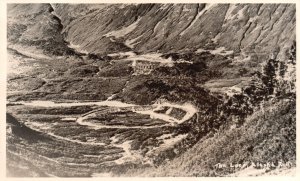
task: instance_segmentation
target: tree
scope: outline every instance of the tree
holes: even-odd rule
[[[272,58],[268,60],[266,65],[265,65],[263,69],[263,73],[261,78],[264,85],[264,87],[267,91],[266,97],[267,96],[272,95],[274,93],[274,89],[277,84],[276,75],[276,70],[278,67],[278,61]]]

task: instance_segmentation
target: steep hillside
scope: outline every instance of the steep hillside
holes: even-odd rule
[[[63,28],[60,22],[60,19],[53,15],[53,8],[48,4],[9,4],[8,7],[7,17],[8,19],[8,47],[16,50],[24,54],[29,56],[33,56],[37,58],[50,59],[49,55],[54,55],[58,56],[73,53],[73,50],[67,47],[67,44],[61,34],[62,28]]]
[[[279,162],[282,162],[282,169],[287,169],[295,166],[296,155],[295,151],[296,145],[295,139],[296,133],[295,103],[288,100],[282,100],[275,103],[273,102],[265,108],[265,112],[259,111],[247,118],[243,126],[238,128],[231,127],[230,129],[224,129],[217,132],[212,132],[179,157],[165,163],[157,168],[153,169],[139,170],[130,170],[128,175],[135,175],[137,174],[145,176],[222,176],[237,172],[242,173],[240,170],[246,170],[240,176],[251,176],[270,175],[275,169],[272,167],[261,166],[267,162],[275,164],[278,170]],[[234,167],[239,164],[244,165],[244,168],[240,167]],[[219,164],[226,165],[223,167],[217,165]],[[253,166],[253,163],[258,164],[257,166]],[[281,173],[276,174],[281,176]],[[291,165],[286,165],[288,163]]]
[[[295,39],[295,6],[290,4],[141,4],[137,5],[125,4],[110,5],[104,8],[91,5],[85,9],[94,8],[88,11],[79,9],[77,13],[73,11],[72,5],[64,5],[61,9],[59,3],[55,11],[62,20],[64,27],[64,32],[68,41],[89,52],[102,53],[114,52],[115,50],[106,49],[105,44],[120,42],[138,52],[150,52],[159,51],[163,52],[184,51],[195,51],[200,48],[219,46],[223,46],[230,50],[237,52],[244,49],[250,49],[250,51],[265,52],[272,52],[274,47],[279,47],[283,48],[288,47],[291,40]],[[107,41],[109,36],[111,42]]]
[[[200,130],[196,135],[201,135],[199,141],[190,149],[181,155],[172,160],[167,160],[157,168],[129,170],[126,175],[157,176],[250,176],[275,175],[295,175],[296,157],[296,102],[295,79],[295,43],[287,53],[288,59],[283,60],[285,66],[278,66],[283,63],[275,59],[270,59],[264,67],[262,72],[252,78],[252,83],[244,88],[242,93],[231,96],[222,104],[216,104],[213,109],[199,115],[205,115],[201,122],[193,125],[193,129]]]

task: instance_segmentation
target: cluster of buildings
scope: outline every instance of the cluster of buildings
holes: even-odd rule
[[[146,75],[151,73],[152,71],[160,66],[160,62],[153,62],[140,60],[136,60],[133,66],[134,72],[134,73],[138,75],[140,74],[144,74]]]

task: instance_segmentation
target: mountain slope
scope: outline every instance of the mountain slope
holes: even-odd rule
[[[295,168],[296,155],[295,151],[296,145],[295,139],[296,133],[295,102],[290,102],[287,100],[282,100],[275,103],[273,102],[265,108],[265,112],[259,111],[247,119],[242,127],[221,130],[215,133],[210,134],[197,143],[190,149],[180,156],[168,162],[166,162],[157,168],[138,170],[130,170],[128,175],[134,175],[138,174],[144,176],[167,176],[171,177],[176,176],[217,176],[228,175],[235,172],[246,169],[254,169],[253,175],[250,171],[245,171],[246,176],[252,176],[265,174],[268,175],[270,171],[276,170],[280,170],[278,166],[279,162],[285,164],[289,162]],[[268,162],[271,163],[273,162],[277,169],[268,169],[250,166],[252,163],[265,164]],[[247,164],[247,168],[231,168],[230,165],[241,164]],[[226,168],[217,168],[216,164],[221,164],[226,165]],[[290,166],[283,165],[282,169],[290,168]],[[276,174],[281,176],[281,173]]]
[[[73,51],[68,47],[61,33],[63,27],[60,22],[60,19],[53,15],[53,9],[50,4],[9,4],[8,7],[8,45],[9,48],[16,49],[30,56],[34,54],[44,54],[61,55],[69,53]],[[47,58],[47,55],[42,57]]]
[[[129,45],[134,51],[143,52],[147,52],[160,51],[164,52],[194,50],[211,46],[223,46],[230,50],[234,50],[237,52],[244,49],[261,52],[272,52],[273,47],[289,47],[291,40],[295,39],[295,6],[291,4],[148,4],[136,5],[132,4],[120,5],[110,5],[104,8],[96,8],[90,13],[85,12],[75,17],[73,9],[67,7],[73,5],[63,5],[64,11],[61,11],[59,3],[55,11],[61,18],[64,25],[64,32],[68,41],[72,42],[88,52],[103,53],[113,52],[116,50],[107,50],[102,44],[107,44],[116,41]],[[134,24],[136,26],[121,37],[110,36],[112,42],[108,42],[107,36],[110,32],[119,31]]]

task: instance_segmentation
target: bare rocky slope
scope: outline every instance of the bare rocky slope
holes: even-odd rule
[[[272,52],[274,47],[287,48],[295,37],[295,6],[291,4],[175,4],[158,4],[106,5],[106,7],[93,7],[93,4],[84,8],[71,7],[75,5],[54,5],[56,14],[60,17],[64,26],[63,31],[65,33],[67,41],[72,42],[88,52],[101,53],[121,50],[107,49],[107,44],[118,42],[123,43],[135,51],[144,53],[157,51],[166,52],[193,50],[200,48],[219,46],[223,46],[227,49],[237,52],[248,49],[259,52]]]
[[[161,52],[195,51],[200,48],[224,47],[229,50],[233,50],[238,53],[243,50],[261,52],[273,52],[275,47],[279,47],[282,51],[290,46],[292,41],[295,40],[295,6],[291,4],[126,4],[105,4],[101,5],[71,4],[44,4],[35,6],[28,19],[38,16],[35,20],[39,20],[34,26],[26,31],[21,37],[20,41],[41,39],[46,40],[50,34],[57,40],[61,38],[54,32],[62,30],[62,34],[66,41],[78,46],[83,50],[92,53],[98,53],[102,54],[130,50],[143,53],[160,51]],[[15,5],[9,9],[8,15],[13,15],[15,18],[24,17],[21,12],[29,8],[25,5]],[[40,26],[44,22],[51,22],[46,26]],[[21,30],[24,26],[19,25]],[[47,30],[49,34],[45,37]],[[56,19],[51,19],[54,15]],[[41,12],[44,13],[42,17]]]

